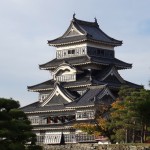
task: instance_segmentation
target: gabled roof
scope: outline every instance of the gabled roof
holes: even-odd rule
[[[118,83],[123,83],[121,84],[125,83],[124,79],[122,78],[118,72],[116,67],[112,65],[110,65],[110,66],[105,69],[106,70],[101,71],[100,70],[98,75],[96,75],[96,79],[100,81],[105,81],[107,83],[108,82],[109,84],[109,78],[110,78],[112,83],[116,82],[115,81],[116,79]]]
[[[63,105],[67,103],[72,102],[75,98],[76,100],[76,97],[70,93],[65,89],[58,84],[56,84],[53,90],[47,98],[41,103],[41,107],[45,106],[56,105]]]
[[[107,65],[113,64],[114,65],[118,68],[121,69],[127,69],[132,67],[132,64],[127,63],[120,60],[116,58],[107,58],[99,57],[89,56],[85,55],[87,56],[83,56],[73,57],[65,58],[65,61],[73,66],[76,66],[88,64],[92,64]],[[54,59],[44,64],[40,65],[39,66],[40,69],[46,69],[44,70],[54,69],[58,67],[58,66],[64,62],[64,59]]]
[[[21,108],[24,112],[31,113],[40,112],[38,113],[43,112],[52,112],[57,111],[55,112],[62,111],[71,111],[65,108],[65,104],[69,103],[77,99],[77,95],[73,94],[75,93],[70,92],[62,87],[60,86],[62,85],[56,84],[55,85],[55,86],[53,90],[54,91],[51,91],[48,97],[41,102],[38,101],[34,103]]]
[[[76,68],[75,68],[71,65],[67,63],[64,61],[63,63],[59,65],[56,69],[52,71],[52,74],[55,74],[61,70],[62,72],[66,70],[67,69],[69,71],[75,72],[76,73],[77,72]]]
[[[77,100],[67,104],[66,107],[67,108],[73,108],[86,107],[90,106],[88,107],[92,106],[91,107],[98,103],[102,103],[100,102],[104,103],[104,101],[102,101],[102,99],[105,95],[109,95],[111,97],[112,101],[115,100],[115,97],[105,85],[101,85],[103,86],[93,86],[89,87],[89,89]]]
[[[48,43],[49,45],[56,46],[56,47],[60,45],[64,45],[73,43],[77,43],[87,41],[99,43],[106,44],[114,46],[118,46],[122,45],[122,41],[117,40],[113,38],[112,38],[103,32],[99,27],[99,26],[96,19],[95,22],[89,22],[77,19],[74,17],[71,22],[70,25],[65,33],[60,37],[53,40],[49,40]]]

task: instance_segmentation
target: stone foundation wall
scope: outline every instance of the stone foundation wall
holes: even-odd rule
[[[150,150],[150,144],[140,144],[138,145],[130,144],[124,145],[126,144],[119,145],[121,144],[113,144],[105,145],[93,144],[89,143],[91,144],[74,144],[58,145],[43,145],[43,150]]]

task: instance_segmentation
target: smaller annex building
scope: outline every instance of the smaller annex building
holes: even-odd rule
[[[53,78],[41,83],[32,86],[28,86],[28,90],[30,91],[39,93],[39,98],[36,102],[21,108],[27,115],[33,126],[33,131],[37,134],[37,143],[50,144],[58,144],[62,142],[68,143],[87,142],[94,142],[96,138],[92,135],[89,135],[81,131],[74,128],[74,124],[81,123],[94,123],[96,107],[99,104],[105,104],[110,105],[116,99],[119,88],[123,85],[127,85],[134,88],[142,88],[138,85],[127,81],[121,77],[118,71],[122,69],[128,69],[133,68],[131,64],[122,61],[116,58],[114,47],[122,45],[122,41],[117,40],[109,36],[102,31],[99,26],[96,19],[94,22],[89,22],[77,19],[76,19],[74,14],[70,24],[70,25],[64,34],[58,38],[48,41],[48,45],[56,47],[56,58],[44,64],[39,65],[39,69],[50,71],[53,77]]]

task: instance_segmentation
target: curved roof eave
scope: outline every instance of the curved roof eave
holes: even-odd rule
[[[50,43],[50,40],[48,44],[51,46],[53,46],[57,47],[67,45],[79,43],[88,41],[87,42],[89,41],[90,42],[92,42],[106,45],[118,46],[121,46],[122,45],[122,41],[121,43],[117,43],[113,42],[115,43],[110,42],[100,41],[94,39],[90,39],[86,38],[88,39],[84,39],[76,41],[65,42],[59,43]]]

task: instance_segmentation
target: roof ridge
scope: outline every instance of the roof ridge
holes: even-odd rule
[[[38,83],[40,84],[36,84],[31,86],[27,86],[28,91],[29,89],[34,87],[35,86],[41,85],[41,84],[50,82],[50,81],[54,82],[54,80],[52,79],[50,79],[43,82]]]
[[[66,96],[73,100],[74,99],[78,98],[72,93],[61,85],[61,83],[59,83],[59,87],[61,91],[63,92],[63,94],[65,94]],[[62,91],[62,90],[64,90]],[[64,92],[63,91],[64,91]]]
[[[93,22],[82,20],[75,18],[71,21],[76,22],[83,25],[91,25],[97,27],[99,27],[97,22],[93,21],[95,22]]]
[[[39,101],[35,101],[37,102],[34,102],[25,106],[19,108],[19,109],[23,109],[29,106],[31,106],[37,103],[39,103]]]

